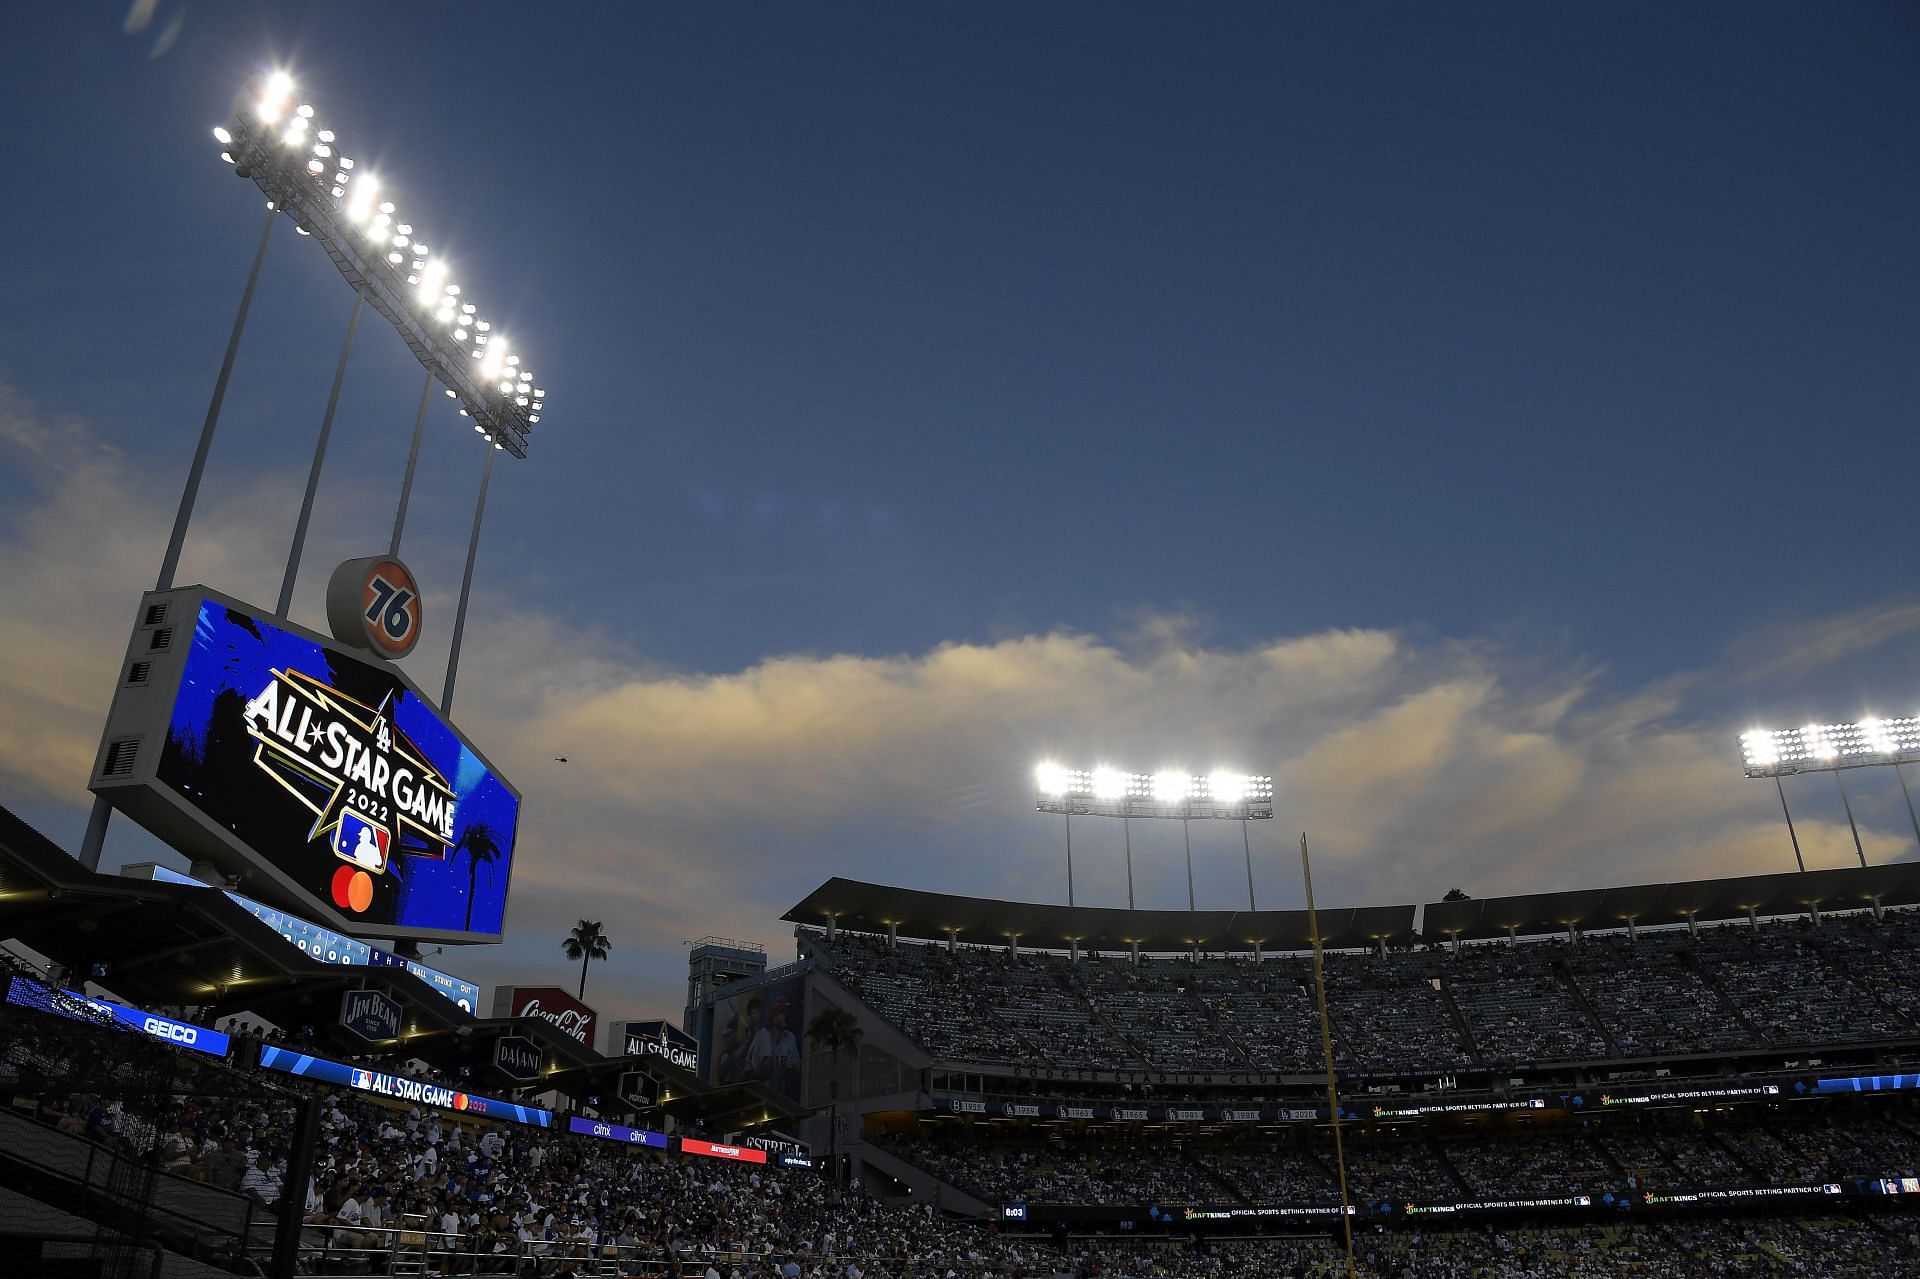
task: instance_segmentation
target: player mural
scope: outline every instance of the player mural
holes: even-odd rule
[[[712,1063],[712,1083],[727,1084],[758,1081],[797,1101],[800,1095],[802,1007],[805,975],[795,975],[716,1000],[712,1012],[712,1047],[701,1059]]]
[[[109,739],[159,719],[165,730],[146,776],[144,745],[123,777],[100,787],[116,804],[187,853],[249,875],[247,893],[276,897],[295,910],[310,902],[329,923],[359,934],[485,940],[502,932],[519,804],[519,796],[395,669],[231,601],[197,590],[172,592],[162,624],[136,632],[134,652],[159,654],[145,673],[152,689],[124,689],[117,699]],[[170,706],[150,703],[172,689]]]

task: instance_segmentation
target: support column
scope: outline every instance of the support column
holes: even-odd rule
[[[1813,927],[1817,929],[1821,926],[1821,915],[1818,902],[1814,901],[1808,902],[1810,921]]]
[[[1507,933],[1509,940],[1510,947],[1517,947],[1517,926],[1510,923],[1507,927]]]
[[[1697,912],[1687,910],[1686,915],[1689,931],[1690,939],[1697,939]]]
[[[897,924],[889,922],[887,928],[888,949],[890,953],[896,952],[897,946]]]
[[[355,299],[318,436],[276,607],[276,616],[283,619],[287,617],[307,534],[340,394],[365,296],[356,289]]]
[[[1754,906],[1750,905],[1746,907],[1747,914],[1752,928],[1757,931],[1759,926],[1757,918],[1757,912]]]
[[[1872,915],[1876,922],[1882,920],[1882,909],[1880,896],[1876,894],[1870,896],[1869,900]]]
[[[1009,954],[1011,958],[1017,959],[1019,955],[1019,934],[1011,934],[1009,941]]]
[[[950,955],[955,953],[957,949],[957,929],[949,929],[947,950]]]
[[[459,594],[441,705],[441,713],[450,715],[451,711],[474,569],[493,460],[498,447],[488,442],[477,499],[461,587]]]
[[[1865,857],[1861,839],[1839,771],[1835,770],[1832,774],[1843,802],[1857,856],[1862,867],[1866,867],[1868,863]]]
[[[1789,833],[1798,869],[1804,873],[1806,869],[1801,849],[1797,839],[1797,834],[1784,793],[1784,789],[1780,776],[1775,774],[1777,792]]]
[[[300,1241],[304,1225],[307,1189],[316,1141],[319,1103],[315,1097],[297,1099],[291,1140],[280,1201],[277,1206],[278,1220],[269,1274],[272,1279],[291,1279],[296,1274]]]
[[[837,915],[831,914],[826,915],[827,925],[827,938],[829,942],[836,940],[837,936]]]
[[[1252,942],[1254,961],[1257,967],[1263,960],[1263,949],[1261,941]]]
[[[1077,962],[1080,956],[1079,951],[1079,940],[1076,938],[1069,938],[1069,949],[1070,961]]]
[[[1131,956],[1133,967],[1138,968],[1140,961],[1140,945],[1138,941],[1131,942]]]
[[[1577,936],[1575,923],[1571,921],[1566,922],[1568,946],[1571,946],[1577,943]]]
[[[389,555],[398,557],[416,471],[427,411],[434,382],[433,374],[429,371],[426,375],[398,503],[391,537]]]
[[[1637,924],[1636,917],[1630,915],[1626,921],[1628,926],[1630,941],[1637,942]]]
[[[1384,961],[1386,957],[1386,938],[1383,936],[1376,938],[1376,954],[1379,959]]]

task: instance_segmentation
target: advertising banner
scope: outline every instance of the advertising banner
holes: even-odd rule
[[[261,1067],[415,1104],[543,1128],[552,1126],[552,1112],[545,1110],[464,1092],[431,1081],[385,1074],[267,1044],[260,1047]]]
[[[53,988],[26,978],[11,978],[6,996],[7,1002],[71,1017],[77,1014],[74,1004],[84,1005],[97,1013],[104,1013],[114,1020],[168,1044],[223,1059],[230,1049],[230,1037],[223,1032],[163,1017],[111,1001],[68,991],[58,992],[65,998],[55,998]]]
[[[680,1149],[686,1153],[734,1161],[763,1164],[768,1160],[767,1152],[756,1148],[719,1144],[691,1138],[680,1138]]]
[[[542,1065],[542,1054],[537,1044],[530,1040],[517,1036],[505,1036],[496,1041],[495,1065],[503,1073],[517,1080],[532,1081],[539,1077]]]
[[[669,1147],[669,1139],[665,1134],[643,1129],[637,1129],[579,1117],[571,1117],[567,1125],[570,1132],[625,1144],[638,1145],[664,1150]]]
[[[360,935],[457,941],[498,940],[502,933],[520,803],[519,795],[395,667],[203,587],[146,595],[92,782],[94,789],[172,846],[263,886],[256,894]]]
[[[400,1004],[377,991],[343,991],[340,1021],[344,1028],[361,1039],[376,1043],[394,1040],[399,1037],[403,1012]]]
[[[588,1049],[594,1046],[597,1027],[597,1012],[563,990],[549,987],[531,988],[501,986],[495,989],[492,1015],[496,1017],[529,1018],[545,1021]]]
[[[667,1020],[657,1020],[617,1022],[622,1051],[629,1056],[658,1056],[681,1069],[697,1074],[699,1062],[697,1040]]]

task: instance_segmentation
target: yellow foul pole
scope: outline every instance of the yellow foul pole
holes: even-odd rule
[[[1341,1130],[1334,1059],[1324,977],[1321,939],[1318,929],[1306,833],[1302,832],[1300,843],[1309,927],[1312,945],[1314,975],[1326,1072],[1327,1096],[1334,1138],[1348,1279],[1357,1279]]]

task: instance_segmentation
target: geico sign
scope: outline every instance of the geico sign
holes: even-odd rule
[[[197,1028],[152,1017],[144,1019],[143,1030],[150,1035],[185,1045],[194,1045],[200,1035]]]

